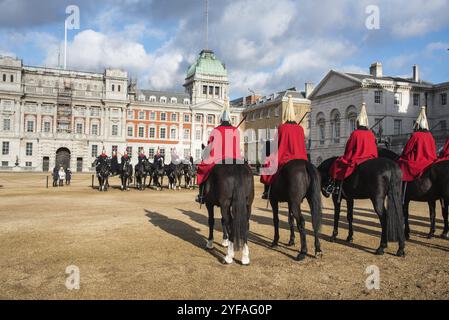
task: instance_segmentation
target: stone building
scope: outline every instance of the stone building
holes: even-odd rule
[[[356,120],[361,104],[365,102],[370,123],[377,136],[379,142],[387,144],[393,151],[400,153],[412,131],[414,123],[422,106],[426,105],[431,128],[437,143],[437,147],[441,147],[448,135],[449,109],[447,103],[447,96],[449,89],[449,83],[436,85],[420,79],[418,66],[413,66],[411,78],[384,76],[381,63],[375,63],[371,65],[369,74],[360,74],[340,72],[331,70],[311,94],[311,115],[312,129],[310,133],[311,147],[311,159],[314,164],[319,164],[325,159],[343,154],[346,141],[356,126]]]
[[[246,117],[246,121],[242,122],[242,130],[245,132],[244,137],[244,150],[245,158],[257,162],[262,162],[259,156],[254,154],[255,150],[263,149],[265,154],[269,154],[269,142],[274,140],[273,132],[268,129],[275,130],[282,122],[282,116],[288,102],[288,95],[292,96],[295,110],[298,122],[302,120],[302,125],[304,128],[306,139],[308,139],[310,126],[308,113],[310,110],[310,101],[307,97],[311,92],[311,84],[306,84],[306,91],[300,92],[296,88],[292,88],[266,96],[254,98],[250,97],[242,98],[232,101],[231,105],[245,107],[241,117]],[[247,104],[248,100],[251,104]]]
[[[109,155],[114,151],[121,153],[128,151],[135,161],[138,151],[142,150],[151,156],[159,148],[167,154],[166,161],[170,162],[170,151],[174,148],[180,156],[192,155],[196,160],[200,158],[201,144],[207,142],[208,134],[218,122],[223,106],[223,100],[228,94],[229,86],[226,67],[215,57],[212,51],[202,51],[194,64],[189,68],[184,86],[186,93],[164,92],[138,89],[130,80],[126,71],[107,69],[102,73],[96,73],[38,67],[24,66],[21,60],[9,57],[0,57],[0,141],[2,148],[0,155],[0,170],[50,171],[55,165],[62,165],[76,171],[90,171],[95,158],[104,148]],[[240,119],[242,108],[231,109],[233,121],[237,123]]]

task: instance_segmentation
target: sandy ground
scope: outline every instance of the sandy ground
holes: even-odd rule
[[[405,258],[394,257],[398,244],[390,244],[385,255],[380,257],[373,254],[379,243],[379,223],[368,201],[356,201],[354,244],[346,244],[347,227],[345,214],[342,218],[338,243],[331,243],[327,240],[331,232],[333,215],[330,201],[324,200],[322,239],[323,259],[310,257],[301,262],[295,261],[299,243],[293,248],[287,247],[288,229],[285,206],[281,206],[281,244],[276,250],[270,248],[273,233],[271,211],[266,209],[266,202],[260,199],[261,185],[256,183],[256,196],[250,228],[251,266],[245,267],[239,264],[225,265],[221,263],[225,250],[221,245],[221,226],[217,218],[215,238],[216,244],[214,251],[204,250],[208,233],[207,212],[193,201],[196,191],[157,191],[151,190],[122,192],[116,189],[101,193],[90,188],[91,175],[75,175],[70,187],[45,189],[45,174],[1,173],[0,181],[0,299],[7,299],[215,299],[445,299],[449,299],[449,241],[438,238],[430,240],[426,239],[428,228],[428,211],[424,204],[414,202],[411,208],[412,239],[407,243]],[[379,266],[380,273],[380,290],[367,290],[365,269],[371,265]],[[66,266],[76,265],[80,271],[80,290],[66,289]],[[437,221],[437,234],[442,230],[441,212],[438,208]],[[307,230],[311,230],[310,217],[304,204]],[[309,252],[313,254],[313,239],[308,235]],[[118,186],[118,178],[113,178],[110,184]],[[242,256],[238,252],[236,261]]]

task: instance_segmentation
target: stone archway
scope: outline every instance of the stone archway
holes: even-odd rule
[[[60,148],[56,151],[56,153],[55,166],[58,167],[63,166],[65,170],[66,169],[70,167],[70,161],[71,155],[70,150],[64,147]]]

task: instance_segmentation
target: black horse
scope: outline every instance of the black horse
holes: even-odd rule
[[[130,190],[129,186],[132,181],[133,172],[133,168],[131,162],[130,164],[130,159],[123,159],[123,163],[121,163],[120,177],[121,183],[121,190],[123,191],[127,190],[128,191]]]
[[[99,185],[99,191],[107,191],[109,185],[108,183],[108,179],[111,174],[111,168],[109,159],[99,160],[97,159],[93,162],[96,167],[96,174],[98,179]]]
[[[147,159],[143,159],[140,163],[136,164],[134,172],[136,181],[136,188],[139,190],[145,190],[146,186],[146,181],[147,177],[151,171],[151,165]]]
[[[387,247],[389,241],[398,241],[399,245],[397,256],[404,256],[405,240],[403,216],[401,201],[401,187],[402,173],[399,167],[394,161],[384,158],[377,158],[365,162],[359,165],[351,175],[345,179],[342,185],[342,198],[347,200],[349,231],[347,241],[351,242],[353,239],[353,207],[355,199],[370,199],[379,218],[382,230],[380,246],[376,251],[376,255],[382,255]],[[321,175],[321,181],[323,186],[328,184],[331,178],[329,172],[332,165],[338,157],[334,157],[323,162],[318,168]],[[331,241],[335,241],[338,234],[338,227],[341,205],[337,195],[333,193],[332,198],[334,205],[334,228]],[[385,209],[385,200],[387,199],[387,206]]]
[[[249,249],[247,244],[249,228],[249,221],[251,213],[251,209],[254,198],[254,182],[252,173],[249,167],[243,164],[216,164],[212,170],[208,179],[204,184],[205,203],[208,211],[209,233],[207,248],[212,250],[213,246],[214,214],[214,206],[220,207],[222,217],[223,229],[223,233],[229,236],[229,242],[227,254],[224,261],[229,264],[233,262],[234,254],[234,250],[240,250],[242,247],[242,265],[249,265]]]
[[[166,165],[164,166],[165,174],[167,175],[168,181],[168,189],[171,189],[176,190],[177,186],[176,165],[172,163],[168,165]]]
[[[437,200],[440,200],[442,205],[442,212],[444,223],[444,229],[440,237],[447,239],[449,230],[448,216],[449,198],[449,161],[440,161],[428,167],[419,178],[411,182],[407,182],[403,189],[405,193],[403,197],[403,206],[405,222],[405,235],[406,239],[410,239],[409,212],[409,205],[411,201],[424,202],[428,202],[430,221],[430,230],[428,236],[429,239],[435,237],[436,225],[436,204]],[[387,151],[383,150],[379,155],[396,161],[400,156],[389,150]]]
[[[158,190],[162,190],[163,186],[163,178],[165,174],[165,167],[162,161],[158,161],[154,163],[153,162],[151,171],[152,173],[150,180],[150,185],[152,181]]]
[[[188,189],[194,189],[194,185],[196,174],[196,167],[192,164],[188,163],[190,164],[183,164],[182,170],[183,170],[184,177],[185,181],[185,188]]]
[[[301,212],[301,203],[306,198],[310,206],[315,245],[315,256],[322,256],[319,238],[319,232],[321,225],[322,207],[320,189],[321,191],[320,177],[318,171],[310,162],[303,160],[291,160],[281,168],[269,191],[269,199],[273,212],[274,234],[274,239],[272,245],[274,247],[278,245],[279,237],[279,202],[288,202],[288,216],[290,227],[290,237],[289,246],[295,244],[295,238],[293,222],[296,220],[297,227],[300,234],[301,246],[297,259],[299,261],[304,259],[307,254],[305,220]]]

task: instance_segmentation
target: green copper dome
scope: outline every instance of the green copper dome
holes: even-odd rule
[[[204,74],[220,76],[227,76],[227,72],[225,66],[221,61],[217,59],[213,51],[209,50],[203,50],[200,54],[196,62],[191,65],[188,70],[186,78],[190,78],[192,76],[197,73],[200,74]]]

